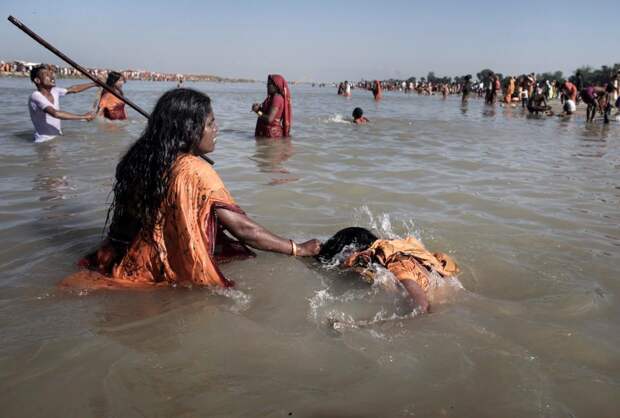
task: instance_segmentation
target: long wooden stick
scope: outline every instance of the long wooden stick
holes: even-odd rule
[[[90,74],[87,70],[50,44],[18,20],[12,16],[8,16],[8,20],[28,35],[37,42],[46,48],[51,52],[73,67],[85,76],[104,89],[122,101],[147,118],[150,118],[149,114],[133,102],[117,92],[99,79]]]
[[[148,119],[150,115],[140,107],[124,96],[119,94],[113,89],[103,82],[89,73],[87,70],[50,44],[26,26],[13,16],[9,16],[8,20],[44,47],[67,63],[105,90],[121,100]],[[214,163],[211,159],[204,155],[200,156],[206,161],[213,165]]]

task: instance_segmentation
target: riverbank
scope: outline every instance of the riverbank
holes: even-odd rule
[[[253,83],[257,82],[256,80],[239,78],[230,78],[211,75],[183,75],[182,79],[185,82],[189,81],[196,82],[216,82],[239,83]],[[0,77],[13,78],[29,78],[29,72],[0,72]],[[137,77],[130,80],[153,81],[176,81],[174,80],[153,77]],[[57,78],[62,79],[87,79],[84,75],[69,75],[57,74]]]

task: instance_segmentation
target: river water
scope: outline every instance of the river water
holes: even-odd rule
[[[297,239],[324,238],[351,224],[372,228],[384,237],[418,236],[429,249],[450,253],[462,269],[458,279],[432,293],[432,314],[412,318],[404,315],[402,296],[381,286],[367,287],[305,260],[262,252],[253,260],[224,265],[223,272],[238,283],[235,291],[226,293],[206,289],[72,294],[55,288],[63,277],[75,271],[76,260],[100,241],[116,160],[144,128],[144,118],[131,110],[128,122],[63,122],[64,136],[43,144],[34,144],[26,103],[33,86],[25,79],[0,79],[0,236],[0,416],[5,417],[204,417],[253,416],[386,417],[617,417],[620,406],[620,177],[620,123],[586,125],[582,117],[569,120],[528,118],[518,109],[491,108],[474,99],[464,108],[458,99],[388,93],[377,105],[367,92],[354,91],[351,100],[336,96],[335,90],[293,85],[294,135],[291,141],[258,142],[252,137],[255,121],[249,105],[264,98],[265,84],[187,84],[211,95],[221,132],[213,157],[216,169],[239,204],[257,221],[280,235]],[[150,111],[159,95],[173,84],[129,82],[125,90],[130,98]],[[93,105],[94,92],[63,97],[62,109],[82,113]],[[356,127],[346,121],[355,106],[361,106],[372,124]]]

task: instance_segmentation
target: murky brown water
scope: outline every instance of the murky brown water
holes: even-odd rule
[[[464,109],[458,100],[388,94],[379,105],[357,90],[349,101],[324,88],[294,87],[295,135],[291,142],[257,143],[252,137],[255,120],[249,110],[250,103],[263,99],[264,85],[194,85],[212,96],[222,133],[214,156],[216,168],[240,205],[255,219],[283,236],[325,238],[349,224],[373,227],[384,236],[417,235],[429,248],[449,252],[460,263],[462,289],[455,285],[438,289],[433,300],[433,313],[424,317],[390,320],[366,327],[333,329],[326,324],[328,318],[356,321],[402,314],[402,300],[381,290],[343,282],[335,273],[298,259],[262,253],[257,259],[224,266],[224,273],[238,282],[237,290],[227,295],[207,290],[171,290],[131,293],[66,294],[55,290],[59,279],[74,271],[76,259],[99,242],[116,160],[145,125],[141,116],[131,112],[131,120],[121,124],[64,122],[65,136],[44,144],[32,144],[26,103],[31,87],[26,80],[0,79],[0,228],[0,416],[5,417],[226,417],[230,416],[617,417],[620,406],[620,227],[620,124],[586,126],[583,120],[528,119],[519,109],[491,109],[474,100]],[[149,110],[167,85],[135,82],[127,85],[127,95]],[[81,112],[93,102],[93,92],[63,98],[63,109]],[[342,122],[356,106],[362,106],[373,124],[359,127]]]

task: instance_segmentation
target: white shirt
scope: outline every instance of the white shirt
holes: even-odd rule
[[[54,87],[50,91],[54,100],[52,104],[41,92],[37,91],[33,92],[29,99],[28,106],[31,119],[35,129],[34,138],[34,142],[42,142],[50,140],[57,136],[62,134],[60,119],[54,117],[43,110],[50,106],[59,111],[59,97],[63,96],[67,94],[67,89]]]

